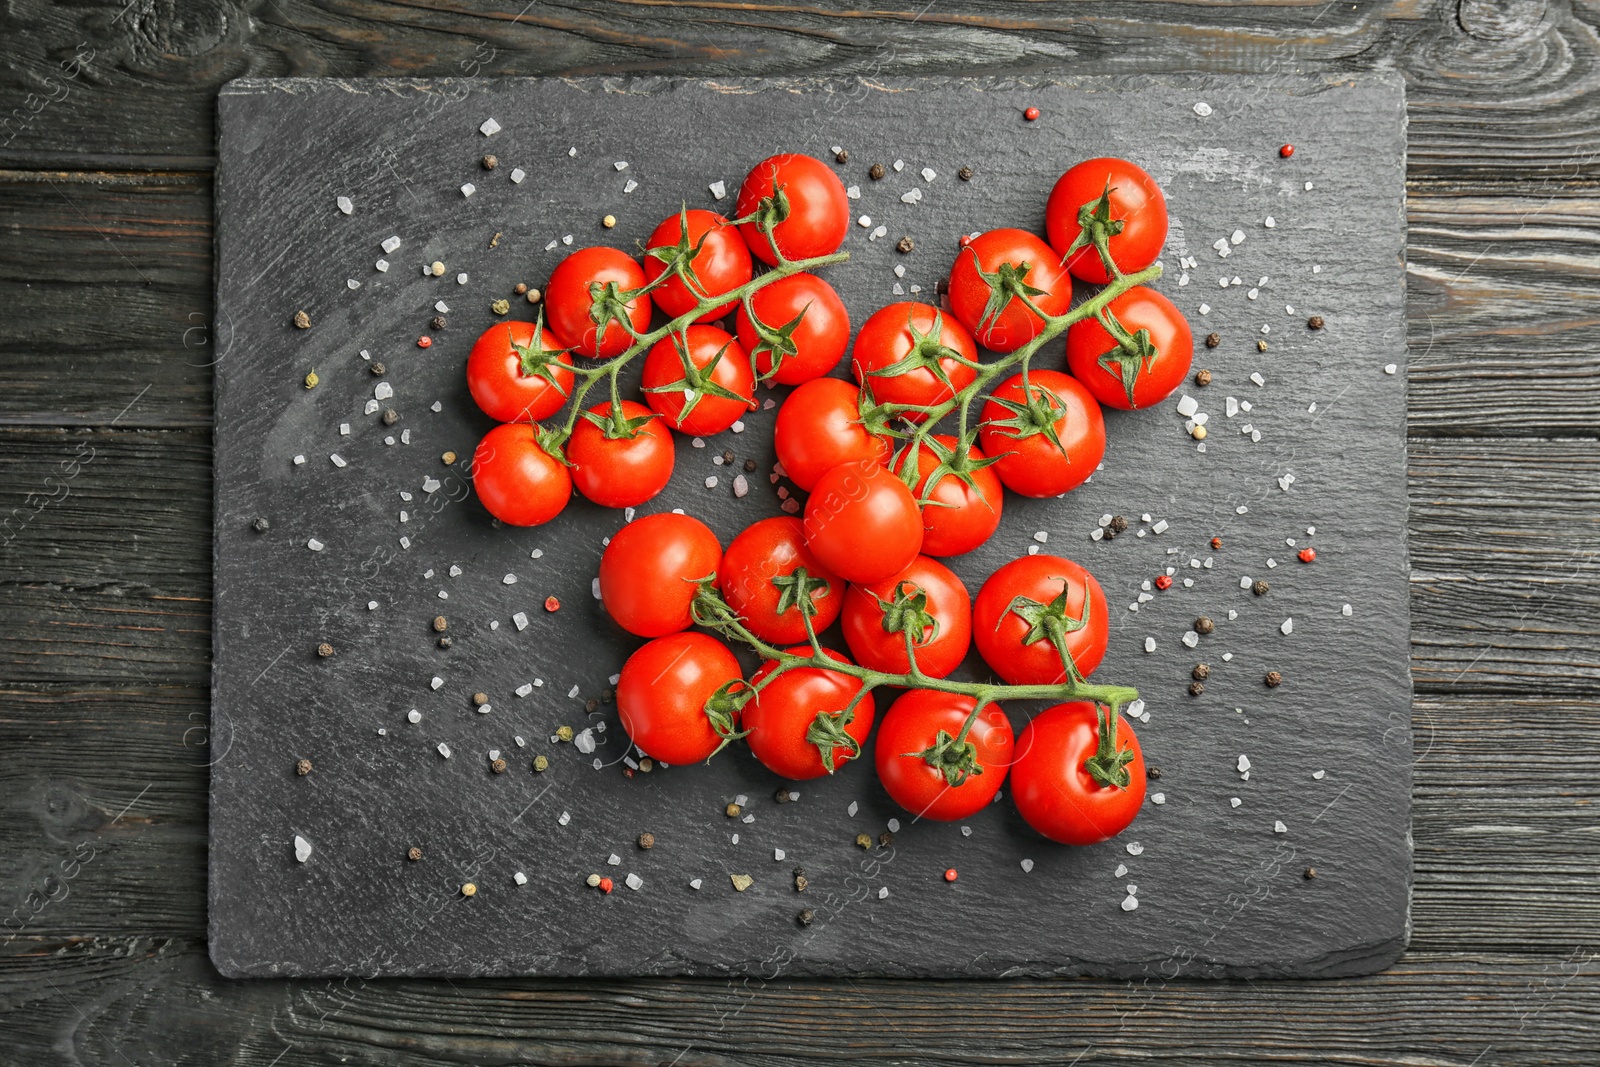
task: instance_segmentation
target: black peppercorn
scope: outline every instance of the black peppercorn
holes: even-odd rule
[[[386,372],[386,366],[381,362],[376,361],[370,364],[369,370],[373,376],[383,376]]]
[[[491,154],[487,154],[482,157],[481,163],[484,170],[494,170],[498,165],[498,161],[497,157]]]
[[[1304,872],[1304,878],[1307,880],[1311,880],[1317,878],[1317,870],[1313,867],[1307,867]]]
[[[1191,672],[1192,677],[1198,681],[1202,681],[1208,678],[1210,673],[1210,668],[1208,664],[1202,663],[1196,665]]]
[[[902,253],[908,253],[914,250],[915,245],[913,239],[908,235],[902,237],[896,245],[897,250]]]
[[[879,835],[878,843],[880,847],[889,847],[893,842],[893,838],[891,832],[885,831]]]
[[[1207,335],[1205,339],[1205,343],[1207,347],[1214,348],[1219,346],[1221,342],[1220,334],[1213,332]]]
[[[317,646],[316,651],[318,656],[324,658],[332,657],[335,653],[333,646],[329,643],[323,642]]]
[[[386,409],[383,413],[382,418],[382,422],[386,425],[392,426],[398,421],[399,417],[397,412],[393,409]]]
[[[848,150],[842,148],[835,153],[835,158],[838,163],[843,164],[848,163],[850,157]]]
[[[1192,681],[1188,687],[1188,691],[1191,696],[1198,697],[1204,693],[1204,686],[1202,682],[1198,681]]]
[[[441,315],[436,315],[430,321],[430,325],[433,330],[442,330],[446,328],[447,324],[447,319]]]
[[[1119,515],[1114,515],[1108,528],[1119,534],[1125,532],[1129,527],[1129,522],[1125,516]]]
[[[1280,672],[1272,670],[1265,675],[1264,681],[1266,686],[1274,688],[1279,686],[1282,681],[1282,676]]]
[[[755,472],[759,466],[753,459],[744,461],[743,468],[747,473]]]
[[[526,283],[518,282],[513,288],[514,295],[522,296],[528,292],[528,287]]]
[[[814,912],[811,908],[801,909],[797,916],[797,920],[800,925],[805,926],[811,925],[814,920]]]
[[[1152,766],[1147,769],[1147,778],[1151,780],[1160,780],[1161,776],[1161,771],[1157,768]]]
[[[494,774],[503,774],[507,768],[506,760],[498,757],[490,762],[490,768]]]
[[[638,848],[646,850],[653,848],[655,841],[653,834],[649,832],[640,833],[638,840]]]
[[[313,768],[312,760],[302,758],[297,761],[295,769],[298,776],[305,776],[310,774]]]
[[[793,869],[794,884],[796,892],[804,892],[809,885],[809,881],[806,875],[803,867],[797,867]]]
[[[969,181],[973,176],[973,169],[969,166],[962,166],[958,172],[958,177],[963,181]]]
[[[1263,579],[1257,579],[1252,586],[1252,592],[1257,596],[1262,596],[1266,595],[1270,588],[1269,583]]]
[[[252,522],[252,527],[257,533],[265,532],[270,528],[270,524],[267,518],[263,517],[258,517]]]
[[[777,803],[783,804],[791,802],[793,798],[790,790],[785,786],[778,788],[775,792],[774,797]]]
[[[735,461],[736,458],[734,453],[730,450],[726,450],[721,454],[725,465],[732,465]]]
[[[1210,634],[1214,631],[1215,627],[1213,620],[1206,616],[1199,616],[1194,623],[1194,630],[1198,633],[1203,635]]]
[[[448,629],[448,620],[442,615],[435,617],[432,623],[432,628],[437,632],[442,632]]]
[[[1323,329],[1325,325],[1325,321],[1321,315],[1313,315],[1307,321],[1308,328],[1314,330],[1319,330]]]
[[[1195,375],[1195,382],[1197,386],[1204,387],[1209,385],[1213,379],[1212,372],[1207,369],[1201,369]]]
[[[408,849],[407,856],[408,860],[414,862],[422,860],[423,853],[421,848],[414,846]]]
[[[453,642],[452,638],[448,636],[442,636],[438,639],[437,644],[440,649],[448,649],[452,647]]]
[[[301,310],[296,312],[293,318],[293,324],[300,329],[308,329],[311,323],[309,315],[305,311]]]
[[[874,181],[882,179],[886,173],[884,166],[880,163],[874,163],[869,170],[869,177]]]

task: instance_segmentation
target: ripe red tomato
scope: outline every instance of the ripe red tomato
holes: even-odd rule
[[[1028,390],[1023,390],[1023,374],[1014,375],[997,388],[983,408],[979,441],[987,454],[999,457],[993,468],[1000,481],[1020,495],[1037,498],[1052,497],[1070,491],[1092,475],[1104,457],[1106,442],[1104,417],[1092,394],[1076,379],[1062,372],[1035,368],[1027,372]]]
[[[538,441],[539,427],[526,423],[505,423],[495,427],[481,440],[474,453],[472,471],[474,489],[487,510],[500,521],[516,526],[533,526],[543,524],[559,514],[570,498],[572,483],[567,467],[548,453]]]
[[[694,325],[687,328],[687,349],[695,371],[686,372],[679,346],[684,343],[684,335],[673,334],[657,342],[646,354],[641,383],[650,408],[663,416],[670,426],[686,434],[708,436],[725,431],[753,407],[754,377],[747,353],[731,335],[713,326]],[[686,396],[686,389],[694,392],[692,398]]]
[[[664,220],[648,238],[643,264],[646,277],[653,285],[664,273],[674,274],[650,292],[655,305],[671,319],[692,311],[702,299],[713,298],[735,290],[751,280],[753,269],[748,248],[739,233],[724,217],[704,209],[685,209],[679,215]],[[699,314],[693,321],[708,322],[722,317],[735,308],[732,301]]]
[[[858,332],[853,352],[853,369],[856,379],[881,403],[932,407],[951,399],[975,379],[978,355],[975,341],[959,322],[926,303],[902,302],[888,305],[871,315]],[[926,415],[908,411],[904,416],[919,422]]]
[[[1148,408],[1169,396],[1187,377],[1192,360],[1193,342],[1189,325],[1180,311],[1162,294],[1143,286],[1134,286],[1109,303],[1107,311],[1132,335],[1134,350],[1123,349],[1094,317],[1077,322],[1068,331],[1066,348],[1069,369],[1103,405],[1125,410]]]
[[[630,740],[651,757],[668,764],[683,765],[707,759],[723,746],[738,726],[738,712],[723,709],[718,694],[742,689],[740,665],[730,650],[718,640],[698,632],[682,632],[652,640],[633,653],[623,666],[616,693],[620,721]]]
[[[1099,666],[1108,644],[1108,612],[1106,599],[1096,579],[1080,566],[1064,558],[1041,554],[1021,557],[995,571],[980,590],[973,611],[974,635],[980,654],[1002,679],[1013,685],[1060,684],[1069,678],[1056,642],[1057,638],[1083,677],[1087,677]]]
[[[553,345],[555,340],[543,329],[542,318],[538,324],[512,320],[495,323],[483,332],[473,346],[467,364],[467,382],[474,401],[490,417],[501,422],[535,422],[548,417],[560,409],[572,391],[573,376],[571,354]]]
[[[1012,352],[1028,343],[1042,331],[1045,322],[1017,297],[1025,292],[1031,301],[1047,315],[1058,316],[1069,310],[1072,296],[1071,278],[1058,256],[1040,237],[1019,229],[996,229],[980,235],[958,252],[949,278],[949,298],[953,313],[982,346],[998,352]]]
[[[798,273],[763,286],[751,295],[749,303],[761,325],[751,319],[749,309],[741,303],[736,319],[736,330],[741,343],[754,358],[761,374],[781,384],[797,385],[828,374],[838,363],[849,343],[850,327],[848,312],[832,285],[812,273]],[[772,371],[775,360],[779,369]]]
[[[795,389],[778,410],[774,434],[777,456],[787,475],[797,486],[810,492],[829,470],[844,463],[863,461],[882,464],[889,462],[891,451],[888,440],[869,431],[862,422],[859,410],[860,392],[847,382],[832,378],[821,378],[806,383]]]
[[[669,482],[674,465],[675,451],[671,435],[645,406],[625,399],[620,405],[625,427],[616,426],[610,401],[592,407],[578,419],[566,448],[574,484],[585,497],[602,506],[616,508],[635,506],[655,497]],[[617,434],[619,429],[633,433],[632,437]]]
[[[647,331],[653,307],[648,293],[625,299],[626,294],[638,290],[647,283],[640,264],[619,249],[599,245],[570,253],[553,271],[545,288],[543,301],[550,330],[563,347],[574,349],[580,355],[602,358],[618,355],[635,342],[624,323],[625,319],[637,334]],[[604,326],[593,316],[597,300]]]
[[[892,799],[911,814],[943,822],[968,818],[991,803],[1005,780],[1015,747],[1012,726],[1001,708],[993,703],[985,706],[960,745],[954,743],[977,702],[970,696],[911,688],[890,706],[878,727],[875,745],[875,762],[879,778]]]
[[[1118,717],[1111,759],[1096,759],[1101,746],[1100,717],[1104,712],[1088,701],[1056,705],[1035,716],[1017,740],[1011,775],[1011,794],[1019,812],[1030,826],[1051,840],[1064,844],[1085,845],[1104,841],[1125,829],[1137,815],[1145,797],[1146,773],[1139,743],[1126,718]],[[1102,774],[1120,784],[1109,784],[1094,774],[1093,766],[1103,767]]]
[[[764,766],[783,777],[794,780],[806,780],[830,773],[857,756],[872,727],[875,711],[872,694],[866,693],[846,714],[845,710],[863,687],[860,679],[824,668],[804,667],[789,669],[763,686],[763,680],[774,673],[777,663],[768,660],[750,682],[756,693],[743,708],[743,722],[750,748]],[[813,652],[809,645],[788,649],[791,654],[809,657]],[[850,660],[835,651],[825,650],[830,658],[847,664]]]
[[[944,678],[960,665],[970,648],[972,633],[972,604],[966,587],[952,571],[928,556],[918,556],[908,567],[890,579],[867,585],[851,584],[844,598],[842,630],[852,654],[861,665],[887,673],[908,674],[911,665],[906,650],[906,632],[912,635],[919,669],[928,677]]]
[[[1092,234],[1085,235],[1081,247],[1072,248],[1079,239],[1086,214],[1121,226],[1120,232],[1108,235],[1108,249],[1121,273],[1134,273],[1151,265],[1159,256],[1168,230],[1168,217],[1163,192],[1149,174],[1129,161],[1115,158],[1095,158],[1077,164],[1064,173],[1053,188],[1046,206],[1046,231],[1051,245],[1065,261],[1072,275],[1090,283],[1105,284],[1111,279],[1092,241]]]
[[[983,544],[996,530],[1002,518],[1004,492],[995,465],[970,466],[957,475],[949,465],[957,462],[955,454],[957,440],[954,436],[934,434],[928,439],[940,445],[941,452],[929,447],[918,448],[916,457],[919,481],[912,494],[921,505],[924,532],[922,553],[933,556],[947,556],[963,554]],[[978,447],[970,445],[965,456],[968,464],[981,463],[986,457]],[[946,467],[929,493],[928,480],[940,466]],[[901,452],[892,468],[898,471],[906,458]]]
[[[714,579],[723,551],[715,534],[703,522],[690,516],[669,512],[642,517],[626,525],[613,536],[603,554],[599,569],[600,594],[605,609],[621,627],[641,637],[657,637],[683,630],[692,624],[690,607],[701,580]]]
[[[870,584],[894,576],[911,564],[920,550],[923,530],[920,512],[908,488],[882,465],[868,461],[856,461],[836,466],[820,478],[805,505],[804,526],[808,547],[824,566],[847,581]]]
[[[753,254],[767,264],[779,262],[771,246],[774,241],[785,259],[798,260],[827,255],[837,250],[843,242],[849,223],[849,208],[844,186],[829,167],[815,158],[798,154],[779,154],[762,161],[750,171],[737,197],[736,214],[741,218],[772,207],[784,218],[773,227],[771,243],[753,221],[741,224],[740,231]]]
[[[786,645],[809,640],[798,602],[803,586],[797,571],[804,569],[804,590],[815,610],[811,618],[814,631],[820,633],[837,619],[844,603],[845,583],[819,563],[805,544],[803,524],[797,517],[781,516],[760,520],[746,528],[729,545],[719,569],[719,583],[725,601],[754,635],[769,643]]]

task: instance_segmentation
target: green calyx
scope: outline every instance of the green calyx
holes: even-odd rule
[[[680,210],[680,231],[677,243],[646,248],[644,254],[661,262],[666,267],[663,276],[677,276],[688,291],[699,302],[703,303],[711,298],[700,282],[693,268],[693,262],[700,253],[710,232],[703,234],[698,242],[690,243],[687,209],[685,204]]]
[[[567,367],[558,357],[571,350],[559,348],[545,348],[546,336],[542,308],[534,324],[532,335],[527,345],[518,344],[514,339],[509,341],[512,350],[519,358],[519,374],[524,377],[542,377],[563,396],[568,395],[557,378],[557,366]]]
[[[747,296],[744,301],[744,309],[748,320],[759,338],[759,342],[749,354],[752,362],[752,370],[757,373],[758,381],[767,381],[775,376],[785,360],[798,354],[798,346],[792,337],[810,306],[809,302],[788,322],[781,326],[773,327],[763,322],[754,309],[751,297]],[[770,355],[770,368],[763,374],[759,369],[759,355],[762,351]]]
[[[630,335],[634,335],[630,313],[630,306],[638,293],[623,289],[614,281],[602,283],[592,281],[589,286],[591,301],[589,316],[596,327],[596,343],[597,347],[613,322],[619,322]]]
[[[1058,578],[1063,584],[1062,592],[1047,605],[1022,595],[1015,597],[1007,609],[1028,623],[1030,628],[1023,640],[1024,645],[1047,639],[1057,651],[1070,678],[1075,682],[1082,682],[1084,677],[1077,666],[1065,640],[1068,634],[1084,629],[1090,621],[1092,595],[1089,588],[1085,588],[1082,612],[1076,619],[1068,615],[1066,607],[1070,584],[1067,579]]]
[[[859,757],[861,751],[859,742],[846,731],[846,727],[853,721],[855,712],[853,704],[838,712],[819,711],[807,728],[805,739],[817,748],[824,767],[829,774],[834,773],[836,752],[841,749],[846,750],[845,760],[852,760]]]
[[[1097,358],[1097,363],[1104,370],[1120,379],[1125,389],[1130,406],[1135,405],[1135,389],[1140,372],[1148,371],[1159,351],[1152,343],[1149,330],[1142,328],[1130,335],[1118,325],[1113,330],[1107,323],[1109,332],[1118,337],[1118,345]]]
[[[941,729],[937,732],[935,740],[928,748],[921,751],[901,754],[906,757],[921,758],[930,766],[941,773],[948,785],[954,788],[963,785],[970,777],[982,774],[983,770],[977,759],[977,751],[974,743],[964,738],[958,738]]]
[[[1131,775],[1127,768],[1134,757],[1132,749],[1119,748],[1117,734],[1118,712],[1115,706],[1097,704],[1098,742],[1096,753],[1085,761],[1085,770],[1098,785],[1110,788],[1128,788],[1131,783]]]
[[[1024,375],[1024,403],[996,396],[990,396],[991,402],[1011,413],[1012,418],[990,421],[989,426],[999,432],[1018,440],[1037,435],[1043,434],[1064,457],[1067,452],[1055,426],[1065,417],[1066,409],[1059,397],[1047,388],[1030,384]]]
[[[811,576],[804,566],[799,566],[790,574],[777,576],[770,580],[780,593],[775,613],[781,615],[790,610],[797,610],[806,620],[815,617],[819,610],[815,601],[829,595],[831,591],[829,584],[825,579]]]
[[[675,382],[647,388],[646,392],[671,394],[678,393],[684,395],[685,403],[678,416],[678,423],[687,419],[703,397],[712,396],[730,400],[742,405],[753,406],[753,401],[729,390],[713,380],[715,369],[734,342],[730,338],[703,368],[695,364],[688,350],[686,333],[673,334],[674,344],[680,358],[684,376]]]
[[[956,391],[945,365],[946,360],[973,367],[979,366],[942,342],[942,313],[936,311],[931,329],[925,333],[919,332],[908,313],[907,329],[913,341],[906,355],[890,365],[867,372],[868,377],[896,377],[925,369],[952,394]]]
[[[706,701],[703,711],[714,732],[720,739],[720,743],[707,758],[716,755],[732,741],[747,735],[749,731],[737,730],[738,715],[754,693],[742,679],[735,679],[719,687]]]
[[[1094,246],[1108,275],[1114,278],[1121,276],[1121,272],[1112,259],[1109,248],[1109,238],[1122,233],[1125,224],[1123,219],[1112,219],[1110,195],[1113,189],[1108,182],[1098,200],[1080,206],[1077,219],[1081,230],[1063,257],[1063,264],[1083,247]]]
[[[900,456],[898,472],[905,484],[915,492],[919,477],[918,450],[925,447],[938,461],[923,483],[918,502],[919,507],[943,507],[954,506],[932,499],[937,488],[945,477],[956,477],[975,493],[981,493],[973,476],[974,472],[998,462],[1000,456],[971,457],[971,450],[979,432],[975,428],[966,432],[953,448],[930,436],[918,440],[914,438]]]
[[[940,632],[939,620],[928,610],[928,596],[925,590],[912,584],[910,593],[905,587],[911,583],[903,583],[895,589],[892,599],[888,601],[874,596],[882,616],[881,626],[886,633],[907,633],[911,642],[917,645],[925,644],[937,638]]]
[[[629,418],[620,404],[612,404],[609,411],[605,414],[589,411],[582,412],[581,417],[602,430],[606,440],[630,440],[636,438],[651,421],[661,417],[655,412]]]
[[[994,272],[984,272],[978,263],[977,254],[969,248],[965,250],[973,257],[975,268],[979,276],[989,289],[990,294],[978,324],[977,333],[984,334],[1013,299],[1045,295],[1046,291],[1028,284],[1025,280],[1033,265],[1025,261],[1019,265],[1006,262],[1000,263]]]

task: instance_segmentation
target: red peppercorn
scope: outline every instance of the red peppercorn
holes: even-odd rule
[[[1212,549],[1217,550],[1221,549],[1223,543],[1221,537],[1213,537],[1210,542]]]
[[[1157,589],[1166,590],[1172,586],[1173,580],[1171,576],[1163,574],[1158,576],[1154,579],[1154,584]]]
[[[420,337],[417,343],[417,347],[425,349],[431,347],[432,341],[431,337],[425,335]]]
[[[1024,112],[1024,118],[1028,121],[1036,121],[1040,116],[1040,109],[1036,107],[1028,107]]]
[[[544,605],[547,612],[555,612],[559,610],[561,605],[559,599],[552,595],[545,600]]]
[[[604,877],[600,880],[599,887],[601,891],[608,894],[612,892],[614,885],[613,881],[608,877]]]
[[[1293,144],[1285,144],[1278,150],[1281,157],[1286,159],[1292,157],[1295,151]]]
[[[958,879],[958,871],[954,868],[949,868],[944,873],[944,879],[948,882],[952,882]]]
[[[1299,551],[1298,557],[1302,563],[1311,563],[1316,560],[1317,554],[1314,548],[1307,547]]]

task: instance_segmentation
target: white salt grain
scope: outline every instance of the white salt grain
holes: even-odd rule
[[[1034,862],[1028,858],[1022,859],[1020,864],[1025,873],[1027,872],[1031,872],[1034,866]]]
[[[1146,637],[1144,644],[1144,649],[1146,653],[1153,653],[1156,647],[1156,643],[1154,637]]]
[[[307,542],[307,548],[313,551],[319,552],[323,550],[325,546],[321,541],[315,538],[310,538]]]
[[[1286,833],[1288,829],[1286,825],[1281,821],[1275,821],[1274,826],[1274,832],[1279,833]]]
[[[1129,855],[1138,856],[1143,853],[1144,847],[1140,842],[1129,842],[1126,846],[1126,850]]]
[[[1139,900],[1134,896],[1130,894],[1124,898],[1121,904],[1121,908],[1126,912],[1130,912],[1139,908]]]
[[[1281,632],[1286,636],[1291,634],[1293,630],[1293,617],[1285,619],[1280,628]]]
[[[447,743],[440,741],[437,746],[437,750],[442,757],[446,759],[451,758],[452,752],[450,747]]]
[[[302,836],[296,835],[293,842],[295,858],[299,863],[305,863],[310,857],[312,853],[312,845]]]
[[[383,241],[380,246],[385,254],[393,254],[401,245],[401,239],[397,236],[391,236]]]
[[[1201,117],[1206,117],[1212,114],[1213,109],[1208,103],[1201,101],[1193,104],[1193,110],[1195,114]]]
[[[475,194],[476,189],[474,184],[469,182],[461,185],[460,190],[464,197],[470,197]]]
[[[726,194],[726,186],[724,181],[719,180],[708,185],[709,190],[715,199],[720,200],[724,198]]]
[[[1353,615],[1353,608],[1351,604],[1347,603],[1342,605],[1341,614],[1347,617]]]
[[[525,629],[529,624],[528,617],[525,612],[518,611],[511,617],[514,624],[519,632]]]

